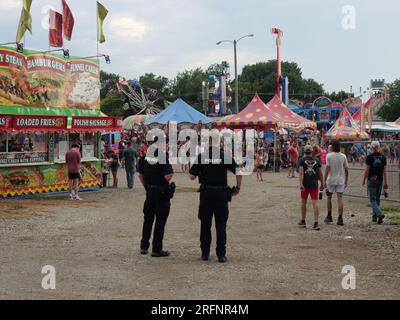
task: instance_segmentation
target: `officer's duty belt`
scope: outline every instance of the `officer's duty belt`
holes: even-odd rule
[[[150,189],[163,189],[167,187],[166,185],[147,185],[146,187]]]
[[[207,189],[213,189],[220,190],[224,190],[228,187],[226,186],[219,186],[207,185],[203,185],[200,187]]]

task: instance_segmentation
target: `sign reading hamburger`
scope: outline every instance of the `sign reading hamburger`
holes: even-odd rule
[[[78,58],[66,59],[59,55],[28,51],[24,54],[20,53],[13,49],[5,47],[0,47],[0,106],[27,106],[61,108],[73,108],[80,109],[99,110],[100,106],[100,74],[99,65],[96,60],[86,59],[76,59]]]

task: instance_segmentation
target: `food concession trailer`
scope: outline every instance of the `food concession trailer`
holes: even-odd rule
[[[31,51],[18,52],[12,48],[0,47],[0,198],[47,192],[58,192],[68,190],[68,179],[65,155],[73,143],[78,142],[81,146],[83,176],[80,185],[81,189],[93,189],[102,186],[101,137],[102,132],[118,131],[122,130],[122,119],[115,117],[103,117],[100,112],[100,98],[99,65],[97,60],[76,58],[66,59],[62,56]]]

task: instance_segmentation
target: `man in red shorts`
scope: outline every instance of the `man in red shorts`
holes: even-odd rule
[[[323,191],[324,189],[322,166],[319,159],[312,157],[313,147],[310,145],[306,145],[303,150],[304,150],[304,157],[300,159],[299,168],[299,175],[301,194],[302,203],[301,204],[301,220],[299,223],[299,227],[306,227],[306,208],[308,196],[310,195],[314,211],[314,221],[313,230],[321,230],[318,223],[319,219],[319,212],[318,199],[319,191]],[[318,179],[321,184],[319,190],[318,186]]]

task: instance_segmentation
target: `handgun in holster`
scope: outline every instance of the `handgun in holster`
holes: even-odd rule
[[[167,190],[168,195],[171,200],[174,196],[176,189],[176,184],[174,182],[170,182],[172,183],[169,183]]]
[[[228,186],[226,190],[227,192],[227,201],[230,202],[232,201],[232,197],[236,187],[232,187]]]

